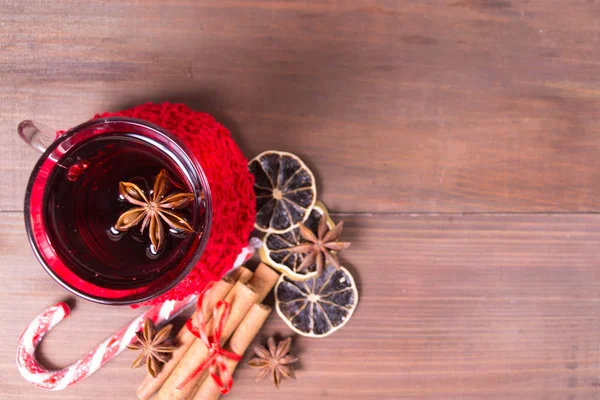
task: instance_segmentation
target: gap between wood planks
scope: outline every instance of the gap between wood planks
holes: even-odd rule
[[[482,212],[476,211],[472,212],[468,211],[462,212],[439,212],[417,211],[407,211],[403,212],[375,212],[371,213],[367,212],[330,212],[329,215],[337,217],[365,217],[388,216],[410,217],[425,216],[451,216],[455,215],[460,216],[478,215],[483,216],[497,216],[534,215],[540,216],[563,215],[600,215],[600,211],[572,211],[550,212],[544,211],[534,212],[508,212],[504,211],[494,212]],[[25,210],[0,210],[0,213],[23,213]]]
[[[457,215],[460,216],[476,215],[487,216],[496,216],[533,215],[542,216],[549,215],[599,215],[600,211],[575,211],[571,212],[567,211],[558,212],[538,211],[526,212],[522,211],[516,212],[505,212],[507,211],[491,212],[468,211],[462,212],[437,212],[415,211],[409,211],[405,212],[375,212],[371,213],[363,212],[330,212],[329,215],[341,217],[348,216],[363,217],[386,216],[449,216]]]

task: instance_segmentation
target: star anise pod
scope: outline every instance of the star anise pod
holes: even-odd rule
[[[136,206],[123,213],[115,224],[115,228],[120,231],[125,231],[141,223],[141,233],[149,226],[149,236],[156,253],[160,250],[165,242],[166,235],[165,228],[162,221],[166,222],[168,226],[178,231],[193,232],[192,228],[184,217],[175,212],[168,210],[175,210],[184,208],[194,200],[194,194],[181,192],[167,195],[169,187],[169,180],[167,171],[163,169],[155,178],[153,190],[149,197],[136,184],[129,182],[119,182],[119,193],[130,203]]]
[[[132,362],[132,367],[136,368],[146,363],[148,371],[154,378],[160,370],[162,364],[168,361],[172,352],[177,348],[170,344],[169,341],[172,328],[171,324],[165,326],[157,332],[156,328],[152,320],[147,318],[144,323],[142,330],[136,333],[137,341],[126,347],[131,350],[141,350],[140,355]]]
[[[275,340],[272,337],[268,339],[268,347],[255,345],[253,348],[256,356],[247,363],[250,367],[260,369],[257,380],[263,379],[268,375],[272,375],[277,388],[279,388],[282,378],[289,378],[296,379],[294,372],[290,364],[297,362],[298,358],[289,354],[291,343],[291,338],[288,338],[276,344]]]
[[[301,271],[309,267],[316,259],[316,269],[318,276],[322,273],[325,261],[327,265],[331,265],[338,269],[341,267],[337,256],[334,252],[340,251],[349,247],[351,243],[337,241],[341,234],[343,227],[343,221],[330,230],[327,225],[326,217],[322,216],[319,222],[316,236],[311,229],[302,224],[298,225],[303,242],[289,249],[291,253],[303,253],[305,256],[302,263],[298,266],[297,271]]]

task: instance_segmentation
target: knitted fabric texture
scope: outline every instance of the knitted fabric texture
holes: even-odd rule
[[[211,231],[206,247],[198,263],[188,276],[174,288],[165,294],[144,304],[158,304],[170,299],[179,300],[188,295],[200,292],[210,282],[220,279],[232,266],[241,249],[247,244],[255,223],[255,197],[253,189],[253,178],[247,167],[248,162],[232,138],[229,131],[208,114],[194,111],[183,104],[173,104],[167,103],[157,104],[147,103],[127,110],[97,114],[94,118],[113,116],[122,116],[142,119],[160,126],[177,136],[193,152],[203,169],[209,182],[213,200],[213,214]]]

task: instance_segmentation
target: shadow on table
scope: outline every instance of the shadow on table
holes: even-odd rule
[[[244,154],[247,154],[248,148],[245,143],[243,135],[240,134],[240,128],[237,122],[224,110],[222,94],[215,90],[197,90],[192,93],[188,92],[177,93],[171,92],[159,93],[152,96],[136,99],[132,99],[120,105],[115,109],[128,109],[144,103],[160,103],[164,102],[175,103],[183,103],[190,107],[192,110],[204,112],[212,115],[215,119],[229,130],[233,138],[241,149]]]
[[[365,57],[365,49],[353,41],[329,40],[298,40],[297,36],[277,36],[266,38],[246,38],[242,47],[233,47],[214,52],[204,36],[199,32],[199,40],[188,42],[190,56],[184,57],[176,53],[169,59],[171,49],[167,49],[158,62],[166,65],[156,67],[158,71],[173,69],[173,58],[178,59],[180,73],[148,77],[156,81],[150,94],[139,95],[134,92],[118,108],[128,108],[144,102],[183,102],[195,110],[207,112],[212,115],[229,130],[245,155],[251,158],[260,150],[276,149],[293,151],[298,147],[298,154],[315,172],[320,161],[302,153],[307,147],[299,148],[296,143],[319,141],[319,137],[327,134],[325,129],[331,129],[330,122],[346,118],[339,111],[345,108],[341,101],[348,101],[348,114],[352,113],[355,100],[364,98],[364,82],[355,79],[358,72],[357,61]],[[259,126],[267,130],[262,132],[250,131],[233,118],[237,107],[246,114],[244,118],[269,119],[265,122],[252,121],[253,128]],[[259,149],[248,144],[258,136],[260,144],[265,143],[268,147]],[[303,24],[319,23],[316,17],[305,17]],[[324,156],[327,148],[310,155],[314,158]],[[321,180],[317,175],[317,186],[323,187]]]

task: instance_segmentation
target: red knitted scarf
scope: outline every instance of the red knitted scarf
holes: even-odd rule
[[[200,292],[210,282],[220,279],[232,266],[241,249],[248,244],[249,237],[253,229],[255,218],[255,198],[253,190],[253,178],[247,167],[247,160],[231,137],[230,132],[211,116],[205,113],[193,111],[183,104],[154,104],[148,103],[126,110],[99,114],[94,117],[123,116],[142,119],[163,127],[180,138],[196,156],[204,171],[209,182],[213,199],[213,219],[209,240],[200,260],[190,274],[171,291],[145,304],[158,304],[169,299],[179,300],[188,295]]]

